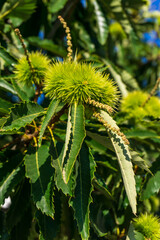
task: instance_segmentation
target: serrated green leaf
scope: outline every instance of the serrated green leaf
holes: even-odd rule
[[[74,215],[78,225],[79,232],[81,235],[81,239],[85,240],[89,239],[89,229],[90,231],[89,222],[90,224],[89,215],[89,208],[90,204],[92,201],[91,193],[93,189],[92,185],[92,181],[94,177],[94,174],[96,165],[92,155],[91,154],[87,146],[88,145],[83,144],[80,153],[78,157],[78,165],[79,163],[78,171],[78,175],[76,181],[76,186],[74,196],[75,197],[70,200],[70,205],[73,207],[74,211]]]
[[[0,19],[5,18],[8,14],[10,17],[14,17],[19,18],[25,20],[27,20],[34,11],[34,10],[36,6],[36,0],[35,1],[29,0],[11,0],[9,1],[4,3],[4,4],[0,13]]]
[[[28,210],[30,203],[30,188],[31,188],[28,180],[26,179],[27,180],[23,181],[22,182],[19,186],[18,191],[17,189],[16,194],[13,195],[11,199],[12,203],[11,207],[8,209],[6,218],[7,226],[7,227],[10,232],[13,228],[15,226],[19,223]]]
[[[149,198],[156,193],[158,193],[160,189],[160,171],[157,171],[155,175],[148,180],[146,187],[143,192],[141,196],[142,200],[148,199]]]
[[[92,139],[96,141],[100,144],[106,148],[111,149],[109,150],[114,151],[114,149],[110,139],[107,139],[106,136],[100,136],[102,135],[95,133],[90,132],[92,131],[86,131],[87,135],[88,136],[92,138]]]
[[[133,169],[132,165],[131,158],[128,146],[125,144],[124,143],[121,137],[115,133],[110,132],[109,135],[111,139],[113,146],[115,150],[120,167],[123,180],[124,184],[128,199],[132,209],[133,213],[136,214],[136,187]],[[101,116],[107,123],[111,125],[111,127],[114,127],[119,129],[115,122],[109,115],[109,114],[103,111],[101,111]]]
[[[50,11],[48,12],[55,13],[62,9],[66,3],[68,1],[66,0],[51,0],[48,5],[48,9]]]
[[[53,41],[46,39],[42,40],[37,37],[29,37],[28,40],[30,44],[37,47],[37,48],[41,48],[45,50],[50,51],[50,52],[55,54],[56,55],[63,57],[66,57],[67,52],[66,51],[66,50],[59,46],[54,44]]]
[[[11,53],[8,53],[6,49],[1,46],[0,47],[0,58],[2,58],[5,62],[6,63],[11,66],[14,64],[16,64],[16,61],[14,57],[9,54]]]
[[[14,88],[13,88],[11,84],[10,84],[6,81],[4,79],[0,79],[0,88],[1,88],[6,91],[9,92],[11,92],[13,94],[17,94],[17,93]]]
[[[145,240],[146,239],[145,236],[141,233],[137,231],[133,231],[135,232],[135,240]],[[131,238],[131,240],[132,240],[132,239]]]
[[[52,132],[51,131],[52,143],[51,141],[50,153],[53,159],[52,163],[54,168],[55,168],[55,175],[54,177],[56,185],[59,191],[61,189],[64,194],[67,195],[73,196],[72,195],[73,184],[72,177],[67,184],[64,181],[62,171],[61,163],[62,159],[61,155],[63,151],[62,150],[63,146],[60,142],[56,144],[54,137]]]
[[[37,208],[47,215],[53,218],[54,216],[53,194],[53,188],[54,190],[53,183],[54,170],[51,166],[51,159],[49,153],[49,146],[46,144],[41,146],[41,147],[37,149],[33,147],[30,147],[24,159],[25,159],[26,175],[31,181],[32,185],[32,192],[33,198],[36,204]]]
[[[152,172],[149,170],[149,166],[147,162],[148,161],[146,161],[142,158],[140,157],[138,153],[134,151],[130,151],[132,159],[132,162],[141,168],[145,170],[151,174],[152,176]]]
[[[54,99],[53,99],[50,104],[47,110],[46,115],[42,123],[39,135],[39,138],[38,145],[41,146],[41,143],[43,135],[48,124],[55,112],[59,104],[59,101]]]
[[[85,49],[91,53],[91,52],[95,51],[95,45],[92,43],[91,38],[88,32],[84,26],[79,22],[75,22],[74,25],[75,30],[76,30],[79,37],[78,37],[77,41],[81,47],[82,46]]]
[[[84,113],[84,106],[82,105],[77,105],[76,101],[71,107],[71,120],[72,130],[69,143],[70,146],[68,148],[69,151],[64,168],[62,165],[63,169],[63,173],[64,181],[67,183],[69,180],[71,174],[77,157],[81,148],[81,146],[85,137],[85,132]]]
[[[24,176],[24,168],[23,161],[19,163],[17,163],[19,164],[14,167],[16,168],[13,168],[10,172],[6,173],[6,177],[4,178],[3,179],[0,183],[0,205],[3,204],[4,199],[8,196],[14,187],[21,181]],[[3,171],[3,167],[1,170]]]
[[[113,63],[114,62],[108,61],[110,60],[103,59],[103,61],[106,65],[111,74],[115,80],[118,86],[123,97],[127,96],[128,92],[125,84],[124,84],[121,76],[119,72],[118,74],[116,67]]]
[[[127,240],[136,240],[135,237],[135,233],[134,232],[135,230],[133,224],[131,223],[129,227],[128,233],[126,239]]]
[[[56,236],[58,231],[59,231],[60,225],[61,207],[61,200],[57,191],[55,191],[55,195],[54,199],[55,205],[55,215],[54,220],[44,214],[43,214],[39,211],[36,212],[36,217],[38,221],[38,223],[40,230],[40,235],[39,239],[44,240],[51,240],[55,239]]]
[[[104,45],[106,42],[108,35],[108,25],[106,19],[106,17],[105,17],[101,8],[97,0],[92,0],[91,3],[92,5],[93,3],[94,8],[94,12],[96,20],[97,27],[98,33],[98,40],[100,43],[100,44]]]
[[[97,189],[109,199],[112,200],[114,200],[111,193],[109,191],[106,184],[103,180],[98,174],[95,174],[95,178],[93,182],[94,185],[96,189]]]
[[[9,112],[9,108],[10,108],[14,105],[12,103],[5,100],[1,98],[0,99],[0,112],[3,113],[8,113]]]
[[[2,129],[1,128],[1,132],[6,131],[18,130],[23,127],[30,123],[44,111],[42,107],[36,103],[32,102],[23,102],[19,104],[16,104],[14,108],[11,108],[10,114]]]
[[[159,135],[155,132],[157,131],[149,130],[136,129],[132,129],[130,130],[126,132],[125,131],[125,135],[129,138],[137,138],[135,137],[143,139],[148,138],[155,138],[157,137],[158,139]]]
[[[25,93],[19,86],[15,80],[16,79],[11,79],[12,84],[17,93],[21,100],[26,101],[30,100],[29,99],[27,95],[26,93],[25,95]]]

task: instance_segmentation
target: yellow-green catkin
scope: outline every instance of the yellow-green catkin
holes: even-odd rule
[[[68,55],[67,56],[69,61],[73,60],[72,59],[72,45],[71,38],[70,29],[67,25],[67,24],[64,19],[60,16],[58,16],[58,18],[62,24],[64,29],[65,29],[65,30],[67,37],[67,41],[68,49],[67,47]]]
[[[111,132],[115,133],[120,136],[126,145],[129,145],[129,142],[126,137],[120,130],[119,128],[112,127],[110,124],[101,117],[100,113],[95,112],[93,115],[93,116],[97,118],[99,122],[101,122],[106,129],[107,131],[111,131]]]

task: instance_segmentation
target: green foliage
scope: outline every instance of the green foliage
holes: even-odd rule
[[[43,114],[43,108],[37,104],[32,102],[22,102],[22,103],[15,105],[14,108],[12,108],[9,115],[6,119],[6,121],[2,129],[1,130],[2,132],[8,130],[12,131],[13,130],[18,130],[23,127],[30,123],[37,117],[41,114]]]
[[[159,215],[160,202],[159,197],[160,183],[159,179],[160,141],[160,102],[158,96],[151,96],[158,91],[159,61],[159,48],[155,44],[148,44],[141,41],[144,32],[148,32],[153,28],[158,32],[159,26],[159,17],[148,11],[148,1],[142,0],[107,0],[88,0],[85,7],[80,1],[52,0],[40,0],[36,1],[26,0],[0,0],[0,140],[0,206],[0,239],[13,240],[31,240],[35,239],[48,240],[69,240],[122,239],[133,240],[156,239],[159,234],[159,220],[153,215]],[[71,30],[69,30],[63,21],[64,31],[57,16],[62,14]],[[9,195],[13,204],[5,210],[4,201]],[[19,26],[21,33],[20,42],[15,34],[14,29]],[[148,18],[153,17],[157,20],[148,23]],[[148,58],[146,64],[141,61],[142,57]],[[67,51],[70,55],[73,50],[73,56],[67,57]],[[146,78],[147,86],[143,86]],[[135,218],[135,214],[140,217]]]

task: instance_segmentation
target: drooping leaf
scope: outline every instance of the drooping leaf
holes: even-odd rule
[[[62,9],[66,3],[68,1],[66,0],[51,0],[48,5],[48,9],[50,11],[48,12],[55,13]]]
[[[135,231],[135,240],[145,240],[146,239],[144,235],[141,233],[137,231]]]
[[[74,164],[81,148],[81,146],[85,137],[84,117],[84,106],[82,105],[77,105],[76,101],[71,108],[71,120],[72,130],[69,143],[68,150],[69,152],[66,153],[67,155],[66,163],[64,167],[62,165],[63,169],[63,174],[64,180],[66,183],[68,182],[73,169]]]
[[[44,214],[41,213],[43,212],[37,211],[36,213],[36,217],[38,221],[38,223],[40,230],[40,234],[39,239],[42,240],[52,240],[56,237],[57,233],[58,232],[60,228],[60,224],[61,208],[61,201],[59,195],[60,194],[56,191],[55,190],[55,195],[54,199],[55,205],[55,214],[54,219],[52,219]]]
[[[18,224],[22,219],[25,214],[26,216],[26,212],[27,212],[30,205],[30,188],[31,188],[28,180],[26,179],[27,180],[23,181],[22,182],[19,186],[18,190],[17,190],[15,195],[12,196],[11,201],[12,206],[8,209],[6,218],[7,226],[7,227],[10,232],[12,230],[14,226],[18,225]]]
[[[91,52],[95,51],[95,45],[92,43],[91,38],[89,34],[82,24],[79,23],[81,22],[75,22],[74,25],[75,30],[76,30],[79,37],[77,40],[77,41],[80,45],[81,46],[85,49],[91,53]]]
[[[15,80],[16,79],[12,79],[11,81],[13,86],[21,100],[26,101],[30,100],[29,99],[26,93],[20,88],[18,84]]]
[[[52,131],[51,134],[52,140],[51,142],[50,153],[53,159],[52,164],[55,169],[55,174],[54,178],[56,186],[57,186],[58,190],[61,189],[64,194],[67,195],[67,194],[71,196],[72,196],[73,186],[74,183],[73,182],[71,177],[69,181],[67,184],[64,182],[61,165],[62,157],[61,157],[63,145],[59,142],[56,146],[56,142],[55,140]]]
[[[97,0],[92,0],[91,3],[94,7],[94,11],[97,27],[98,33],[97,31],[98,37],[97,35],[98,40],[100,43],[100,44],[104,45],[106,42],[108,35],[108,25],[106,19],[106,17],[105,17],[103,12]]]
[[[14,88],[13,88],[11,84],[10,84],[6,81],[4,79],[0,79],[0,88],[8,92],[11,92],[13,94],[17,94],[17,93]]]
[[[136,129],[132,128],[134,129],[129,130],[125,133],[128,138],[139,138],[143,139],[148,138],[159,138],[159,136],[156,132],[156,131],[151,130],[147,129],[149,130]]]
[[[155,175],[150,178],[147,183],[146,187],[143,192],[141,196],[142,199],[144,200],[149,198],[156,193],[158,193],[160,189],[160,171],[157,171]]]
[[[27,20],[34,11],[36,6],[36,0],[35,1],[29,0],[11,0],[6,2],[5,2],[0,13],[0,19],[4,18],[9,15],[11,17],[15,17],[23,20]]]
[[[126,239],[127,240],[136,240],[135,237],[135,231],[134,233],[135,230],[133,224],[131,223],[129,227],[128,233]]]
[[[39,135],[39,140],[38,144],[40,147],[42,139],[42,138],[46,128],[48,124],[55,112],[59,104],[59,101],[58,101],[54,99],[53,99],[50,104],[47,110],[46,115],[42,123]]]
[[[140,157],[138,153],[134,151],[130,151],[132,159],[132,162],[141,168],[145,170],[151,174],[152,174],[150,170],[149,169],[149,164],[144,159]]]
[[[3,166],[5,167],[0,168],[1,175],[0,188],[0,205],[3,204],[4,199],[9,196],[10,193],[15,186],[21,181],[24,176],[24,168],[23,161],[19,162],[19,156],[15,156],[17,157],[17,159],[15,158],[11,160],[9,160],[11,161]],[[17,160],[14,162],[12,161]]]
[[[91,193],[93,189],[92,185],[92,181],[94,177],[95,167],[95,163],[93,157],[90,152],[87,146],[88,145],[83,144],[80,153],[78,157],[78,165],[79,163],[78,171],[78,175],[76,181],[76,186],[74,196],[75,197],[70,200],[70,203],[74,210],[74,215],[78,225],[79,232],[81,235],[81,239],[85,240],[89,239],[89,228],[90,230],[89,224],[90,220],[89,219],[89,208],[90,204],[92,201]]]
[[[103,59],[103,61],[106,65],[108,68],[108,69],[115,80],[118,86],[123,97],[125,97],[128,93],[126,86],[123,82],[122,78],[120,74],[121,73],[118,73],[116,68],[115,66],[111,61]]]
[[[16,61],[14,57],[9,54],[11,53],[8,53],[6,49],[1,46],[0,47],[0,58],[2,58],[5,62],[6,63],[11,66],[16,63]]]
[[[94,185],[96,189],[98,189],[102,194],[108,198],[108,199],[113,200],[113,196],[112,195],[109,191],[106,184],[103,180],[98,174],[95,174],[95,178],[93,182]]]
[[[42,107],[36,103],[32,102],[23,102],[19,104],[16,104],[14,108],[11,108],[10,114],[8,118],[1,131],[6,131],[11,130],[9,131],[16,130],[17,130],[21,128],[26,126],[26,125],[30,123],[44,111]]]
[[[128,146],[125,144],[124,143],[121,137],[115,133],[110,132],[109,135],[111,139],[113,146],[115,150],[120,167],[123,180],[124,184],[128,199],[132,209],[133,213],[136,214],[136,191],[134,174],[132,165],[131,158]],[[111,125],[111,127],[114,127],[119,129],[115,122],[109,115],[109,114],[103,111],[101,111],[101,116],[107,123]]]
[[[66,50],[59,46],[54,44],[52,41],[47,39],[41,40],[37,37],[29,37],[28,40],[30,44],[38,48],[41,48],[45,50],[49,51],[54,54],[59,56],[64,57],[67,55]]]
[[[1,98],[0,99],[0,112],[3,113],[8,113],[9,111],[9,107],[10,109],[13,105],[13,104]]]
[[[33,198],[36,204],[37,208],[47,215],[53,218],[54,216],[53,195],[54,186],[53,185],[54,170],[51,165],[51,159],[49,153],[49,147],[46,143],[45,145],[43,145],[39,148],[30,147],[25,157],[26,175],[31,181],[32,185],[32,192]]]
[[[32,222],[32,217],[33,219],[32,213],[32,209],[30,206],[24,213],[21,217],[20,221],[16,223],[16,224],[13,228],[11,232],[10,230],[10,239],[11,239],[21,240],[23,235],[23,240],[28,240],[28,236],[29,236],[30,229]],[[14,218],[13,221],[14,223]]]

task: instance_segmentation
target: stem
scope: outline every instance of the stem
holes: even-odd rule
[[[122,138],[122,139],[126,145],[129,145],[129,142],[126,137],[120,130],[119,128],[112,127],[110,124],[101,117],[100,113],[95,112],[93,115],[93,116],[97,118],[99,122],[101,122],[106,129],[107,131],[111,131],[115,133]]]
[[[112,114],[113,112],[113,108],[110,106],[109,105],[100,103],[94,100],[89,99],[85,102],[88,104],[93,105],[93,106],[98,108],[101,109],[105,110],[109,113]]]
[[[155,93],[160,83],[160,77],[159,77],[156,82],[155,86],[154,87],[150,93],[148,97],[142,105],[143,108],[145,105]]]

